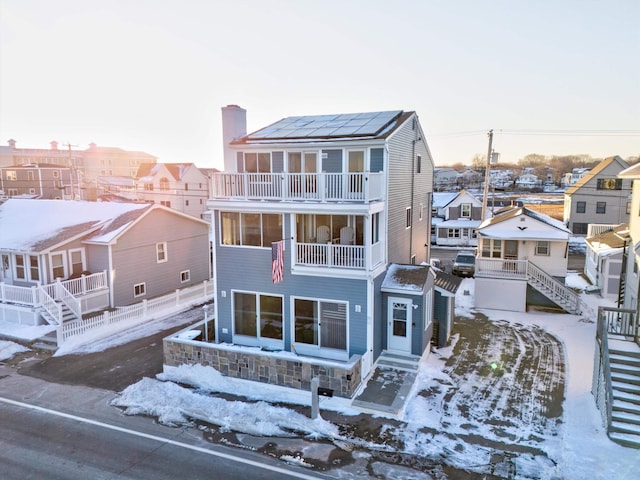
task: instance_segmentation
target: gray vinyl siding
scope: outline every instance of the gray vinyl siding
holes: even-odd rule
[[[114,299],[115,305],[127,305],[168,293],[205,280],[209,278],[209,238],[207,225],[163,210],[158,210],[150,213],[124,234],[112,248],[113,255],[112,259],[115,272]],[[167,262],[158,263],[156,259],[156,243],[167,242]],[[133,297],[133,286],[145,282],[146,294],[140,297]],[[190,270],[190,281],[184,283],[180,282],[180,272]]]
[[[370,153],[370,172],[380,172],[384,171],[384,148],[371,148]]]
[[[272,172],[277,173],[284,172],[284,151],[274,151],[271,153],[272,165]]]
[[[237,172],[240,173],[244,172],[244,153],[242,152],[238,152],[236,153],[237,167]]]
[[[629,217],[627,210],[627,198],[631,192],[631,179],[622,179],[622,190],[597,190],[598,179],[607,178],[614,178],[624,169],[620,163],[614,161],[570,195],[565,195],[565,215],[569,215],[568,228],[574,232],[574,224],[597,224],[601,223],[616,224],[628,223]],[[596,213],[597,202],[606,202],[606,211],[603,215]],[[585,202],[585,213],[577,213],[577,202]]]
[[[449,329],[449,323],[450,319],[449,312],[449,297],[445,297],[440,292],[436,291],[434,293],[434,312],[433,321],[435,325],[436,321],[439,325],[438,331],[437,346],[442,347],[446,345],[447,339],[447,332]]]
[[[109,262],[108,253],[109,247],[101,245],[92,245],[90,244],[85,246],[85,250],[87,262],[87,270],[94,274],[102,271],[109,271]]]
[[[341,302],[348,302],[347,318],[349,332],[348,355],[361,354],[366,353],[367,303],[367,280],[295,275],[291,275],[291,241],[285,243],[284,280],[274,285],[271,276],[271,248],[224,246],[219,245],[219,224],[215,222],[216,254],[215,274],[217,279],[217,319],[220,333],[225,327],[228,333],[221,335],[220,341],[232,343],[233,328],[232,291],[237,290],[272,295],[283,296],[284,334],[283,348],[288,351],[293,341],[291,330],[291,297],[300,297]],[[361,312],[355,312],[355,305],[361,305]],[[285,238],[290,238],[290,232],[285,232]],[[218,219],[218,211],[213,213]],[[288,226],[288,218],[283,222]]]
[[[322,152],[324,156],[326,154],[327,158],[322,159],[322,166],[321,170],[325,172],[332,173],[337,173],[343,171],[342,166],[342,149],[336,150],[323,150]]]
[[[429,196],[432,191],[433,173],[433,162],[425,143],[424,136],[416,124],[416,130],[412,130],[413,118],[410,118],[399,128],[389,140],[388,179],[388,192],[387,196],[388,210],[387,228],[388,236],[388,254],[390,263],[410,264],[412,255],[416,255],[416,264],[427,261],[428,236],[430,229],[430,223],[428,211],[430,209]],[[412,229],[406,228],[406,209],[412,205],[411,191],[412,175],[413,158],[413,154],[422,156],[422,172],[415,175],[413,198]],[[419,221],[419,207],[422,202],[424,209],[423,220]],[[421,141],[416,142],[415,153],[413,149],[413,140],[418,137],[422,137]]]
[[[381,293],[381,287],[387,272],[384,272],[374,280],[374,298],[373,302],[374,306],[373,319],[373,326],[374,330],[373,334],[374,338],[373,353],[373,362],[377,359],[386,345],[383,331],[386,332],[385,324],[386,314],[385,306],[383,306],[383,297]]]

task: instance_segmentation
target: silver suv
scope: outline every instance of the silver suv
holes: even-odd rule
[[[466,252],[459,252],[455,258],[452,270],[452,274],[459,276],[467,276],[472,277],[475,273],[475,257],[472,253]]]

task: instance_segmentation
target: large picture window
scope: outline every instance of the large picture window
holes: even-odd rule
[[[346,303],[333,302],[304,299],[294,299],[295,342],[319,347],[346,350],[347,346],[347,332]]]
[[[267,342],[271,340],[283,341],[283,302],[282,297],[278,296],[265,295],[254,293],[234,292],[233,298],[234,304],[234,334],[248,337],[252,337],[258,344]]]
[[[221,220],[221,243],[224,245],[235,245],[265,247],[271,247],[272,243],[282,240],[282,214],[276,214],[245,213],[229,212],[221,212],[220,216]]]

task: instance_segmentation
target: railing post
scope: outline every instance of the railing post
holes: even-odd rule
[[[143,318],[146,318],[147,314],[147,301],[146,299],[142,301],[143,307]]]
[[[64,337],[63,326],[61,323],[56,329],[56,342],[58,347],[60,347],[64,342]]]
[[[363,201],[367,202],[368,204],[371,200],[370,199],[369,172],[367,172],[362,174],[363,178],[362,181],[364,185],[363,186],[363,192],[364,196]]]
[[[87,284],[86,286],[87,278],[86,276],[83,272],[81,275],[81,286],[82,294],[86,294],[87,290]]]
[[[4,302],[5,300],[5,284],[4,282],[0,282],[0,302]]]
[[[37,287],[33,286],[32,288],[31,286],[32,296],[32,302],[34,306],[37,305],[39,305],[40,302],[38,300],[38,294]]]
[[[322,202],[326,202],[326,172],[323,172],[319,174],[319,198]]]
[[[54,289],[55,293],[55,297],[54,300],[60,300],[63,296],[60,289],[61,285],[61,280],[60,278],[56,278],[55,286]]]

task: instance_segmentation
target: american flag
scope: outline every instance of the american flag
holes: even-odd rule
[[[272,242],[272,281],[275,285],[275,283],[279,283],[283,280],[284,264],[284,240],[276,242]]]

